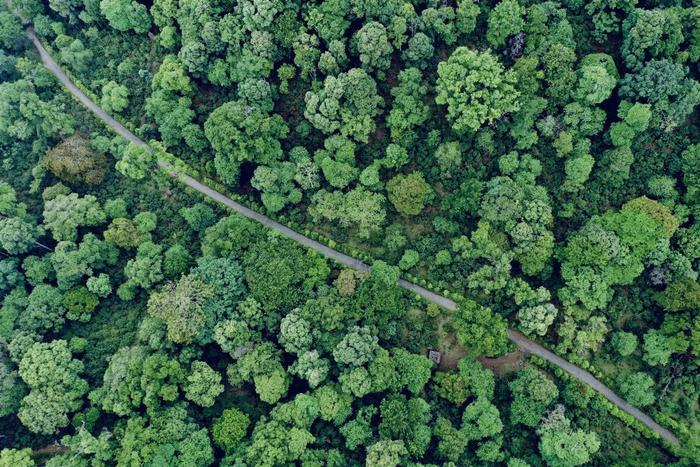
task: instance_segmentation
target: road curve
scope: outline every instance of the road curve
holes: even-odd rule
[[[365,263],[305,236],[269,218],[238,203],[187,175],[177,173],[169,162],[158,161],[158,165],[172,176],[178,177],[181,182],[202,194],[228,207],[243,216],[258,222],[281,233],[287,237],[338,262],[356,270],[367,271],[370,267]],[[678,445],[679,441],[670,431],[656,423],[652,418],[626,402],[613,391],[588,372],[574,365],[521,334],[516,330],[508,329],[508,337],[522,350],[540,357],[562,369],[600,393],[619,408],[629,414],[655,432],[662,438],[672,444]],[[132,143],[150,147],[108,114],[80,90],[70,79],[46,50],[30,26],[26,30],[26,34],[38,51],[44,65],[68,90],[76,98],[117,133]],[[428,301],[452,311],[458,307],[456,302],[401,278],[399,284],[402,288],[414,292]]]

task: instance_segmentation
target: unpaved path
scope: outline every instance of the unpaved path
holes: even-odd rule
[[[279,232],[291,239],[353,269],[367,271],[370,267],[362,262],[305,236],[271,219],[236,202],[187,175],[178,174],[167,161],[158,161],[159,166],[173,176],[178,177],[182,183],[244,216]],[[565,370],[577,379],[593,388],[622,410],[629,414],[657,433],[665,440],[673,444],[678,444],[678,439],[668,430],[658,424],[646,414],[626,402],[588,372],[572,364],[516,331],[510,328],[507,335],[521,350],[536,355]],[[75,86],[61,68],[48,53],[30,26],[26,28],[26,33],[37,49],[44,65],[69,91],[76,98],[117,133],[129,141],[140,145],[149,146],[109,115]],[[428,301],[452,311],[457,308],[456,302],[410,282],[401,279],[398,285],[419,295]]]

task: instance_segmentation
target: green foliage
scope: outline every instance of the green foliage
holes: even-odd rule
[[[384,399],[380,406],[380,412],[381,420],[379,424],[379,434],[381,439],[387,439],[402,440],[409,454],[414,457],[421,457],[427,448],[431,437],[430,430],[428,423],[431,417],[429,406],[426,401],[420,398],[407,399],[404,395],[393,395]]]
[[[122,112],[128,105],[128,98],[129,94],[127,86],[121,85],[114,81],[108,81],[102,88],[102,96],[100,102],[101,107],[108,112]]]
[[[6,49],[11,49],[17,47],[21,41],[22,33],[22,26],[18,18],[7,11],[2,11],[0,14],[0,46]]]
[[[645,362],[652,366],[667,365],[672,352],[671,344],[668,338],[656,330],[651,330],[645,333],[643,348],[644,354],[643,358]]]
[[[68,424],[68,413],[75,411],[83,405],[82,397],[88,389],[87,382],[79,377],[83,369],[83,365],[81,361],[73,359],[66,341],[62,340],[57,340],[49,343],[36,343],[31,346],[24,355],[19,365],[19,374],[30,390],[28,395],[23,398],[18,414],[20,420],[29,430],[36,433],[51,434]]]
[[[129,219],[121,218],[114,218],[103,234],[105,239],[105,240],[121,248],[137,248],[142,242],[146,240],[146,236],[140,230],[135,222]]]
[[[363,70],[355,68],[335,77],[330,76],[325,79],[323,88],[317,92],[311,91],[307,92],[305,96],[306,107],[304,115],[316,128],[327,134],[331,134],[338,130],[344,136],[352,138],[359,142],[367,142],[370,134],[375,128],[374,119],[379,113],[384,101],[377,93],[375,81]]]
[[[235,407],[231,407],[224,410],[219,418],[216,419],[212,427],[212,436],[216,445],[228,452],[234,452],[246,435],[250,424],[250,419],[248,415]]]
[[[652,404],[655,402],[656,398],[654,391],[654,381],[648,373],[642,372],[636,372],[625,378],[620,384],[620,391],[624,398],[630,403],[636,406],[640,407]]]
[[[424,180],[423,175],[419,172],[413,172],[407,175],[398,175],[391,179],[387,184],[388,197],[399,213],[406,215],[417,215],[422,211],[426,203],[430,198],[432,194],[432,190],[429,184]]]
[[[106,297],[111,293],[112,289],[111,281],[109,275],[102,273],[97,276],[89,277],[86,284],[88,290],[93,293],[100,297]]]
[[[191,364],[191,370],[183,386],[185,397],[196,404],[203,407],[211,407],[214,403],[216,398],[224,391],[224,387],[221,383],[221,375],[204,362],[200,361],[196,361]]]
[[[133,30],[138,33],[146,33],[151,27],[151,19],[145,6],[132,0],[100,0],[100,9],[102,13],[107,19],[112,27],[120,31]]]
[[[517,378],[508,384],[512,394],[511,413],[511,419],[513,423],[521,423],[527,426],[533,427],[537,426],[551,403],[555,401],[559,393],[555,384],[546,376],[538,370],[528,367],[518,372]]]
[[[179,213],[185,220],[190,227],[197,232],[203,232],[208,227],[216,222],[216,217],[213,209],[205,203],[198,203],[190,207],[184,207],[180,209]]]
[[[638,72],[628,74],[621,82],[620,94],[625,98],[632,100],[640,99],[651,105],[653,115],[652,120],[652,125],[666,130],[670,130],[680,125],[700,101],[700,83],[689,77],[687,68],[681,64],[665,59],[653,59],[645,63]]]
[[[47,284],[40,284],[33,288],[27,299],[25,307],[23,312],[19,318],[18,322],[22,329],[41,332],[49,330],[59,330],[63,324],[66,311],[63,304],[63,295],[59,289]]]
[[[438,67],[438,79],[436,85],[436,103],[448,106],[448,117],[455,131],[461,133],[477,131],[484,123],[490,123],[499,118],[504,114],[518,110],[519,106],[517,99],[519,94],[514,87],[515,80],[512,72],[504,72],[503,66],[499,62],[490,52],[475,52],[465,47],[458,47],[446,61],[440,63]]]
[[[148,311],[151,316],[161,319],[166,325],[168,339],[175,343],[190,343],[201,333],[207,321],[205,303],[213,294],[213,289],[201,280],[191,275],[184,275],[175,283],[169,282],[164,285],[160,291],[152,293],[148,302]]]
[[[10,466],[23,467],[33,467],[36,465],[31,456],[32,450],[28,448],[22,449],[15,449],[5,448],[0,451],[0,465],[10,467]]]
[[[153,167],[156,161],[154,155],[147,147],[130,142],[122,154],[121,158],[115,165],[116,169],[124,176],[137,180],[143,179],[146,175]]]
[[[607,70],[602,65],[585,65],[579,69],[579,79],[577,93],[577,97],[589,105],[599,104],[609,98],[616,84],[617,80],[615,76],[611,76]]]
[[[548,430],[543,434],[539,445],[541,454],[549,466],[574,466],[586,464],[591,461],[591,456],[597,452],[601,444],[597,436],[594,432],[586,432],[579,430],[562,432],[555,430]]]
[[[231,255],[234,257],[240,257],[245,250],[251,245],[263,238],[264,233],[251,221],[243,217],[236,215],[232,215],[220,219],[216,224],[206,229],[202,241],[202,253],[206,256],[218,257]]]
[[[346,334],[333,351],[333,356],[336,362],[341,365],[354,366],[361,366],[369,362],[373,358],[375,353],[378,349],[378,338],[372,334],[369,328],[355,326]]]
[[[633,334],[628,332],[620,331],[615,333],[614,333],[611,340],[611,344],[621,357],[625,357],[631,355],[636,349],[638,345],[638,341],[637,336]]]
[[[399,72],[399,84],[390,90],[393,97],[392,107],[386,120],[387,124],[391,131],[392,140],[401,145],[409,146],[417,137],[415,129],[427,121],[429,114],[429,109],[423,100],[429,88],[423,83],[421,70],[415,68],[408,68]],[[389,166],[400,167],[401,164],[394,163]],[[389,159],[389,148],[387,148],[387,159]]]
[[[367,448],[367,452],[366,465],[369,467],[395,467],[400,465],[402,456],[408,454],[407,450],[403,441],[397,440],[383,440],[375,443]]]
[[[700,54],[700,8],[696,2],[609,0],[455,2],[241,0],[235,4],[186,0],[48,0],[14,0],[0,16],[0,216],[0,432],[0,464],[63,466],[111,465],[390,466],[697,464],[697,367],[700,344],[700,228],[700,148],[694,117],[700,97],[696,65]],[[639,443],[631,419],[612,417],[592,388],[516,351],[507,341],[516,326],[553,352],[586,370],[676,434],[682,446],[670,453],[657,443]],[[165,161],[255,211],[262,207],[275,221],[363,263],[339,265],[240,215],[228,215],[158,168]],[[148,145],[131,143],[94,120],[41,63],[12,11],[22,15],[79,88]],[[408,280],[459,304],[455,311],[424,303]],[[434,348],[443,358],[436,368],[425,354]],[[62,446],[46,460],[47,442],[56,440]],[[118,174],[107,169],[113,156]]]
[[[132,300],[139,287],[148,289],[163,279],[162,268],[162,246],[149,242],[144,242],[138,246],[136,256],[132,259],[128,261],[124,269],[124,274],[127,279],[117,290],[117,293],[122,300]]]
[[[66,318],[70,320],[85,322],[89,321],[92,313],[97,307],[99,303],[99,299],[97,295],[91,292],[85,286],[81,286],[70,290],[63,296],[63,304],[66,310]]]
[[[318,191],[312,198],[312,204],[308,210],[314,219],[336,222],[342,227],[357,227],[360,237],[368,237],[372,231],[376,231],[385,219],[386,212],[383,206],[385,199],[383,195],[367,191],[361,188],[356,188],[346,193],[336,191],[330,192],[323,190]]]
[[[237,185],[239,166],[245,161],[253,161],[264,164],[270,164],[283,157],[279,139],[285,139],[288,133],[288,128],[279,115],[269,116],[259,109],[247,105],[241,101],[232,101],[222,105],[211,113],[204,126],[205,135],[211,144],[216,154],[215,163],[218,175],[228,184]]]
[[[77,228],[83,226],[93,226],[101,224],[106,220],[105,214],[96,198],[91,195],[86,195],[82,198],[76,193],[72,193],[67,195],[60,194],[45,203],[43,215],[44,219],[44,224],[52,233],[55,240],[59,241],[64,240],[75,241],[77,237]]]
[[[676,228],[676,220],[666,207],[657,202],[641,197],[626,204],[620,212],[609,211],[602,216],[595,216],[576,234],[571,237],[562,252],[562,276],[566,282],[566,287],[560,290],[560,297],[566,303],[580,302],[589,309],[603,308],[612,298],[611,286],[629,284],[644,270],[643,260],[658,248],[659,242],[665,241]]]
[[[508,37],[523,30],[525,23],[523,18],[524,14],[524,9],[519,5],[517,0],[502,0],[490,11],[488,19],[488,27],[486,35],[486,39],[490,45],[495,47],[502,46]]]
[[[554,321],[558,313],[555,305],[549,304],[541,304],[533,306],[524,307],[519,310],[517,316],[525,332],[529,334],[532,333],[542,336],[546,334],[549,327]]]
[[[19,217],[12,217],[8,218],[0,218],[0,246],[10,254],[18,254],[25,253],[33,247],[36,240],[43,232],[42,228],[35,225]]]
[[[496,356],[506,352],[507,346],[506,324],[501,316],[493,313],[490,308],[484,307],[471,300],[463,300],[459,305],[452,318],[456,336],[459,343],[473,356]]]
[[[379,22],[374,21],[365,23],[364,26],[354,35],[355,44],[360,60],[364,69],[369,72],[386,70],[390,64],[390,58],[392,51],[392,47],[388,40],[386,28]]]

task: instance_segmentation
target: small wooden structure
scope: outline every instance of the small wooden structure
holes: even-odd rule
[[[433,361],[436,365],[440,364],[441,357],[441,353],[435,350],[429,350],[428,356],[429,360]]]

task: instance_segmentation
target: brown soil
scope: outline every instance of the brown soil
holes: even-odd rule
[[[519,349],[518,350],[496,358],[479,357],[477,360],[485,367],[491,369],[497,377],[501,377],[509,373],[519,371],[525,365],[525,353]]]

